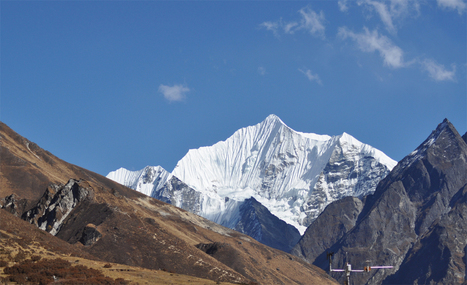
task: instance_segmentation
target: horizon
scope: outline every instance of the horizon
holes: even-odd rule
[[[274,113],[289,127],[298,132],[334,136],[347,133],[361,142],[373,146],[397,162],[416,149],[446,117],[462,136],[467,130],[467,5],[465,0],[445,1],[351,1],[334,1],[251,2],[223,1],[71,2],[65,1],[1,2],[1,78],[0,119],[17,133],[66,161],[104,175],[121,167],[131,170],[158,165],[171,172],[179,160],[190,150],[224,141],[239,129],[258,124]]]

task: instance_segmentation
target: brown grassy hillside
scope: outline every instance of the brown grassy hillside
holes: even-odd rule
[[[100,175],[65,162],[19,135],[0,122],[0,200],[1,213],[0,246],[11,252],[2,258],[14,258],[13,248],[22,248],[26,255],[59,256],[105,271],[106,275],[136,282],[145,276],[166,276],[165,282],[189,284],[196,277],[218,282],[273,284],[336,284],[325,272],[293,256],[261,244],[247,236],[216,224],[196,215],[146,196],[114,182]],[[74,179],[76,186],[88,193],[85,199],[75,199],[73,204],[60,205],[66,212],[57,214],[57,207],[51,210],[49,202],[59,199],[57,190],[70,180]],[[31,208],[35,214],[35,221],[53,220],[58,230],[56,237],[31,225],[24,226],[25,222],[18,218]],[[98,234],[89,242],[83,242],[87,230]],[[110,268],[104,268],[104,264],[112,264]],[[51,187],[51,183],[62,186]]]

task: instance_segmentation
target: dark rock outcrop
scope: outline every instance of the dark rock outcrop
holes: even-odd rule
[[[329,266],[326,256],[327,251],[335,252],[333,264],[334,268],[343,268],[346,262],[350,262],[354,268],[363,268],[369,259],[373,265],[393,265],[394,269],[376,270],[362,274],[353,274],[351,278],[355,284],[405,284],[409,283],[428,284],[458,284],[466,281],[466,262],[464,257],[466,249],[467,235],[465,228],[467,221],[465,190],[467,179],[467,144],[448,120],[444,120],[430,136],[417,149],[402,160],[385,179],[380,182],[374,194],[364,198],[364,206],[357,218],[354,226],[350,230],[343,226],[340,231],[331,223],[326,223],[329,219],[329,215],[322,214],[309,228],[322,228],[322,236],[313,235],[313,244],[322,244],[321,253],[317,256],[316,251],[308,249],[306,242],[314,232],[306,233],[296,248],[308,261],[325,269]],[[342,281],[345,275],[341,273],[333,273],[333,277]],[[336,237],[336,241],[331,245],[325,244],[330,237]],[[351,207],[345,211],[352,211]]]
[[[294,227],[281,220],[270,212],[270,211],[255,199],[252,197],[245,200],[240,207],[240,218],[234,229],[240,232],[245,233],[264,244],[274,248],[289,252],[301,237],[299,231]]]
[[[42,229],[47,231],[53,235],[56,235],[59,231],[64,221],[70,213],[78,204],[86,199],[90,195],[92,195],[92,191],[89,185],[73,179],[70,179],[66,185],[60,185],[52,184],[48,187],[43,196],[35,207],[23,214],[22,218]]]
[[[82,236],[81,237],[79,241],[84,245],[86,246],[94,244],[102,235],[97,229],[95,225],[91,224],[88,224],[83,230]]]
[[[21,216],[28,204],[26,199],[19,199],[16,194],[12,194],[2,199],[0,199],[0,209],[4,209],[16,216],[19,217]]]
[[[90,185],[85,181],[70,179],[66,185],[61,185],[51,184],[44,193],[43,197],[39,201],[36,206],[22,215],[23,219],[52,234],[72,244],[79,242],[85,245],[93,245],[102,235],[96,228],[109,217],[113,212],[105,203],[98,203],[93,200],[94,191]]]
[[[345,234],[354,227],[357,219],[363,207],[362,201],[358,198],[349,196],[341,199],[331,204],[327,207],[325,209],[317,220],[309,226],[300,241],[292,250],[291,253],[300,257],[304,257],[308,260],[313,261],[341,238]]]

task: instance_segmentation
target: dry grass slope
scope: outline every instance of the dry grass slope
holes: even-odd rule
[[[127,188],[95,173],[63,161],[24,138],[0,122],[0,207],[2,198],[14,193],[16,202],[0,211],[0,240],[4,253],[1,258],[6,258],[8,262],[13,262],[17,252],[23,252],[26,258],[37,254],[43,258],[58,257],[87,266],[102,271],[104,275],[114,279],[120,278],[141,284],[178,284],[214,284],[218,282],[272,284],[338,284],[323,271],[293,256],[261,244],[247,236],[226,228],[200,217]],[[50,183],[65,184],[70,179],[76,179],[79,185],[90,190],[89,198],[76,204],[61,225],[56,237],[31,225],[8,213],[5,209],[20,216],[39,202]],[[83,244],[83,233],[86,228],[97,231],[97,238],[90,243]],[[200,244],[219,244],[224,245],[216,253],[207,252],[195,246]],[[112,264],[110,268],[104,268],[104,264]]]

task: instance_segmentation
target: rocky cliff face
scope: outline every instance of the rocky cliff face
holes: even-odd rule
[[[35,206],[23,214],[21,218],[47,232],[71,243],[81,242],[84,245],[88,246],[93,244],[103,235],[95,228],[113,212],[106,204],[100,204],[93,202],[94,190],[86,181],[71,179],[64,185],[51,184],[44,193],[42,197]]]
[[[30,210],[23,214],[22,218],[27,221],[43,230],[45,230],[54,235],[58,233],[64,221],[70,213],[78,204],[86,199],[89,195],[93,195],[90,186],[73,179],[70,179],[66,185],[61,185],[51,184],[47,189],[37,205]]]
[[[416,150],[403,159],[377,187],[375,193],[366,197],[353,227],[349,229],[359,208],[351,203],[344,204],[342,209],[347,215],[339,231],[334,223],[329,223],[332,208],[326,210],[311,226],[294,251],[320,267],[327,268],[326,251],[335,252],[333,267],[342,268],[347,261],[355,268],[366,266],[366,260],[370,260],[375,265],[393,265],[394,269],[376,270],[363,274],[355,274],[351,277],[356,284],[397,284],[414,283],[453,284],[465,279],[465,245],[467,237],[464,231],[467,217],[464,213],[465,205],[464,197],[467,180],[467,145],[449,121],[445,120],[437,128]],[[311,249],[314,243],[321,245],[321,252]],[[315,236],[312,230],[319,228],[323,237]],[[334,278],[343,280],[343,274],[333,273]],[[330,236],[336,241],[331,245],[326,242]]]
[[[194,190],[185,183],[161,167],[159,166],[148,166],[143,169],[138,171],[131,171],[121,168],[108,174],[107,177],[139,192],[157,199],[164,202],[174,205],[195,214],[199,214],[202,204],[200,192]]]
[[[390,284],[399,283],[403,280],[408,283],[415,284],[466,284],[467,269],[466,265],[467,247],[467,188],[463,187],[455,196],[450,203],[452,207],[450,211],[445,215],[438,217],[431,227],[416,242],[408,252],[399,269],[394,275],[390,276],[383,281],[383,284]]]
[[[152,197],[171,204],[196,214],[199,214],[201,210],[201,194],[193,189],[176,177],[172,176],[161,188],[154,192],[153,191]]]
[[[330,204],[315,221],[307,229],[300,242],[295,245],[291,252],[293,254],[297,256],[302,257],[310,261],[314,261],[320,254],[322,254],[353,228],[363,207],[362,201],[358,198],[349,196]]]
[[[25,199],[19,199],[17,195],[13,194],[10,195],[1,199],[0,200],[0,209],[4,209],[11,213],[12,214],[18,217],[22,216],[21,215],[25,210],[27,206],[27,200]]]

